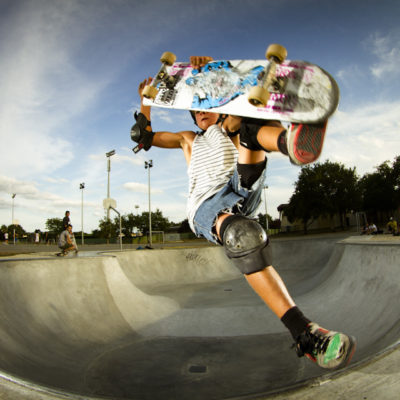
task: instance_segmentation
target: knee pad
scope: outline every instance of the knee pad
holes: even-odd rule
[[[270,249],[268,245],[269,241],[266,233],[258,222],[242,216],[234,215],[226,219],[227,223],[224,228],[222,234],[222,240],[225,251],[228,257],[233,261],[235,265],[242,273],[247,275],[261,271],[272,264],[272,257]]]
[[[257,119],[252,120],[247,118],[242,120],[240,131],[240,144],[244,147],[250,150],[256,151],[260,150],[264,150],[258,142],[257,138],[257,134],[259,130],[266,122],[262,120],[255,120]]]
[[[254,164],[243,164],[237,163],[237,169],[240,179],[241,186],[249,190],[253,185],[260,177],[264,170],[266,166],[266,160],[262,161],[262,162]]]
[[[263,150],[264,151],[269,152],[269,150],[264,149],[259,143],[257,139],[257,134],[261,127],[265,126],[280,127],[282,126],[279,121],[247,118],[243,118],[240,129],[240,144],[244,147],[250,150],[255,151]]]

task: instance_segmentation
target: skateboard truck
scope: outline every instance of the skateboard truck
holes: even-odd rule
[[[266,51],[266,57],[269,62],[262,73],[257,86],[252,87],[250,91],[249,90],[248,100],[254,107],[266,107],[271,92],[278,92],[282,90],[284,81],[276,77],[276,68],[277,64],[281,64],[287,57],[287,51],[285,47],[277,44],[271,44]]]
[[[164,83],[166,87],[170,87],[174,85],[175,81],[175,78],[169,75],[166,68],[167,66],[171,66],[176,60],[175,54],[168,52],[164,52],[161,57],[160,60],[162,64],[160,69],[155,78],[150,85],[146,85],[143,90],[143,97],[153,100],[155,99],[158,93],[157,87],[160,83]]]

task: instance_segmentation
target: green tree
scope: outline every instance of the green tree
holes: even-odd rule
[[[260,225],[266,230],[267,229],[266,222],[266,214],[260,213],[259,213],[257,217],[257,220]],[[268,214],[267,213],[268,221],[268,228],[271,229],[272,227],[271,228],[272,221],[272,217]]]
[[[177,224],[175,225],[179,225],[178,233],[187,233],[192,232],[190,227],[188,219],[187,218]]]
[[[135,230],[146,234],[149,230],[149,212],[144,212],[140,215],[135,215],[131,213],[127,214],[121,216],[121,223],[122,233],[129,238]],[[96,235],[106,238],[119,236],[119,217],[116,217],[109,222],[105,216],[103,219],[99,221],[99,229],[96,231]],[[169,220],[163,216],[162,212],[158,208],[156,211],[151,213],[152,231],[167,231],[171,224]]]
[[[400,205],[400,156],[397,156],[391,165],[389,161],[386,161],[377,167],[375,172],[366,174],[360,179],[360,190],[362,195],[363,205],[363,209],[371,216],[377,219],[377,214],[379,211],[388,215],[394,212]]]
[[[394,161],[392,165],[393,183],[394,193],[394,197],[395,209],[398,209],[400,206],[400,156],[397,156]]]
[[[112,237],[116,237],[118,235],[119,225],[119,219],[117,219],[117,223],[111,219],[110,218],[110,222],[105,215],[99,222],[99,236],[102,238],[106,238],[108,239]]]
[[[299,218],[302,222],[306,234],[309,225],[316,219],[321,216],[328,216],[332,217],[336,214],[340,215],[342,228],[344,228],[344,217],[347,212],[358,209],[361,203],[361,198],[358,186],[358,179],[355,168],[345,168],[343,164],[333,163],[328,160],[324,164],[317,163],[303,167],[295,184],[295,190],[285,211],[290,223]]]
[[[27,233],[21,225],[14,225],[12,224],[8,226],[7,231],[10,233],[8,234],[13,234],[15,228],[15,231],[16,237],[20,238],[24,236]]]
[[[48,218],[45,223],[47,231],[54,234],[58,234],[62,232],[64,230],[62,218]]]

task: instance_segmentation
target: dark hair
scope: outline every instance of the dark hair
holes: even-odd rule
[[[68,212],[69,213],[71,212],[67,210],[65,213],[65,216]]]

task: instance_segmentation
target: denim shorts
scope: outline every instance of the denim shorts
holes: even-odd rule
[[[238,214],[246,216],[252,216],[257,209],[261,201],[262,191],[264,187],[265,177],[265,169],[257,180],[250,189],[242,188],[240,182],[240,178],[236,168],[234,173],[227,184],[217,193],[202,203],[196,212],[193,223],[195,229],[195,233],[198,237],[202,236],[211,242],[220,244],[215,228],[216,220],[218,215],[224,212]]]

